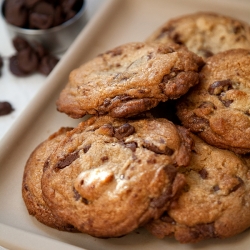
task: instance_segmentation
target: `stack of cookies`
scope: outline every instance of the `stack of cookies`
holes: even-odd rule
[[[195,13],[168,21],[143,42],[127,43],[99,55],[71,72],[68,83],[62,91],[57,101],[57,109],[73,118],[80,118],[90,114],[92,116],[74,128],[63,127],[35,148],[28,160],[24,170],[22,190],[23,198],[29,213],[45,225],[64,231],[85,233],[100,238],[118,237],[129,233],[139,227],[145,227],[158,238],[173,237],[181,243],[192,243],[211,238],[227,238],[246,230],[250,225],[250,162],[248,154],[250,150],[250,36],[250,25],[229,17],[211,13]]]

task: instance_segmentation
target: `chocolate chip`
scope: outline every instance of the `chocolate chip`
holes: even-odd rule
[[[24,72],[20,69],[19,64],[17,57],[17,55],[13,55],[15,56],[11,56],[9,59],[9,68],[12,73],[13,74],[17,76],[26,76],[29,74],[25,72]]]
[[[58,162],[55,166],[55,169],[62,169],[68,166],[78,158],[79,158],[79,151],[74,151],[76,152],[73,152],[68,155],[63,159]]]
[[[40,1],[41,0],[24,0],[25,6],[29,8],[33,7],[36,3]]]
[[[244,184],[244,182],[241,178],[237,176],[237,178],[239,182],[238,184],[233,187],[230,191],[230,192],[234,192]]]
[[[89,203],[89,202],[86,198],[82,197],[81,201],[86,205],[90,204]]]
[[[232,102],[233,104],[233,100],[223,100],[220,98],[219,98],[221,102],[222,102],[225,107],[229,107],[231,104]]]
[[[14,38],[13,37],[12,43],[16,51],[18,52],[25,49],[30,47],[29,43],[23,38],[19,36],[18,36]]]
[[[125,143],[125,147],[128,148],[133,152],[135,152],[137,147],[137,143],[135,142],[128,142],[130,143]]]
[[[195,226],[194,228],[197,235],[196,238],[203,238],[201,239],[210,238],[216,238],[215,228],[214,227],[214,223],[209,223],[207,224],[200,224]]]
[[[201,103],[198,107],[199,108],[205,108],[214,109],[214,110],[218,108],[214,105],[214,103],[207,101],[205,101]]]
[[[212,84],[209,86],[208,90],[209,94],[214,95],[220,95],[221,93],[233,88],[233,84],[231,80],[229,79],[226,80],[216,81]]]
[[[42,59],[38,68],[38,71],[42,74],[47,76],[48,75],[49,75],[58,62],[60,60],[54,56],[49,54],[42,58]]]
[[[32,44],[32,47],[34,51],[37,55],[39,59],[40,60],[48,54],[47,50],[46,50],[42,44],[36,41],[35,40]]]
[[[122,55],[123,51],[122,49],[118,47],[119,48],[116,48],[112,50],[107,51],[106,53],[111,55],[113,57],[117,56]]]
[[[0,102],[0,116],[6,115],[9,114],[14,110],[9,102],[3,101],[5,102]]]
[[[165,189],[164,193],[160,196],[156,198],[153,198],[151,202],[150,201],[150,206],[154,208],[161,208],[166,205],[166,203],[170,200],[168,199],[172,198],[172,189],[173,188],[169,187]]]
[[[103,162],[108,161],[109,157],[108,156],[104,156],[102,157],[101,158],[102,163]]]
[[[169,164],[165,166],[164,169],[164,170],[168,176],[168,177],[171,183],[172,182],[173,182],[176,176],[177,172],[176,167],[174,165],[170,164]]]
[[[25,7],[24,2],[24,0],[7,0],[5,1],[4,10],[4,15],[7,22],[11,24],[19,27],[23,27],[26,25],[28,18],[28,11]]]
[[[89,203],[89,202],[86,198],[82,197],[81,196],[77,190],[73,187],[73,196],[76,201],[82,200],[80,201],[82,202],[86,205],[90,204]]]
[[[199,173],[202,179],[207,179],[208,175],[208,173],[206,169],[204,168],[200,170]]]
[[[148,150],[152,151],[157,154],[163,154],[171,156],[174,152],[174,150],[166,146],[165,147],[164,149],[160,149],[159,147],[155,145],[151,142],[145,140],[143,144],[143,147],[147,148]]]
[[[115,132],[114,136],[118,139],[124,139],[122,138],[127,137],[131,135],[135,132],[135,128],[131,125],[128,123],[126,123],[117,128],[115,128]]]
[[[172,68],[170,73],[166,75],[164,75],[162,81],[161,82],[165,84],[168,83],[169,80],[175,77],[176,77],[176,75],[181,71],[175,68]]]
[[[91,146],[91,144],[87,145],[86,144],[83,148],[83,152],[86,153],[87,153]]]
[[[213,52],[209,50],[205,49],[204,49],[200,50],[200,51],[205,58],[207,58],[213,56]]]
[[[18,63],[20,70],[26,73],[30,74],[36,71],[38,66],[38,57],[36,53],[29,47],[22,50],[17,53],[17,57]]]
[[[40,1],[42,2],[38,2],[31,11],[30,15],[29,16],[29,27],[31,28],[46,29],[51,28],[54,20],[53,18],[54,14],[54,9],[52,5],[44,1]]]
[[[73,187],[73,191],[74,195],[73,196],[76,201],[78,201],[81,197],[77,190]]]
[[[192,131],[195,132],[201,132],[205,130],[209,125],[209,120],[202,117],[200,117],[194,114],[193,113],[189,120],[190,126],[191,128],[192,126]]]
[[[215,192],[220,190],[220,187],[217,185],[216,184],[213,188],[213,192],[214,190]]]
[[[176,223],[174,219],[169,216],[167,212],[164,212],[162,216],[161,215],[160,220],[166,223],[175,224]]]
[[[172,38],[175,43],[182,45],[183,43],[183,41],[181,39],[181,35],[179,33],[175,33]]]

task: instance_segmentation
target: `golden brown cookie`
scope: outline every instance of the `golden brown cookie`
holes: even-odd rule
[[[181,172],[185,175],[186,181],[186,185],[178,200],[162,215],[160,219],[151,222],[145,226],[152,234],[159,238],[167,236],[172,236],[181,243],[194,243],[205,239],[214,238],[228,238],[244,231],[250,226],[250,198],[249,194],[250,190],[250,169],[245,159],[227,150],[223,150],[209,145],[194,135],[193,137],[195,143],[190,164],[185,168],[181,168]]]
[[[190,88],[198,83],[198,73],[199,69],[203,63],[202,59],[190,52],[184,47],[178,45],[150,44],[139,42],[135,42],[122,45],[100,55],[71,72],[68,83],[61,93],[57,103],[57,109],[61,112],[63,112],[74,118],[80,118],[87,114],[103,115],[107,114],[117,118],[130,117],[154,107],[160,102],[178,98],[187,92]]]
[[[42,180],[42,189],[45,201],[53,212],[64,220],[73,225],[80,231],[96,237],[117,237],[130,232],[153,218],[158,218],[174,199],[178,198],[178,193],[185,181],[182,174],[177,174],[177,168],[188,164],[190,160],[192,141],[187,130],[182,127],[177,127],[166,119],[135,119],[131,120],[115,119],[108,117],[94,117],[81,123],[78,127],[70,132],[46,163]]]
[[[250,152],[250,73],[249,69],[250,61],[250,50],[239,49],[235,49],[219,53],[209,58],[206,63],[201,72],[201,77],[200,84],[191,91],[184,97],[180,101],[177,107],[177,114],[183,125],[188,128],[193,132],[197,134],[210,144],[218,147],[232,150],[237,153],[242,154]]]
[[[71,225],[65,222],[61,219],[55,216],[48,207],[44,201],[42,195],[41,185],[41,181],[43,170],[43,166],[45,162],[49,156],[56,148],[64,137],[67,131],[71,130],[71,128],[61,128],[59,131],[53,134],[46,140],[36,147],[36,148],[32,153],[27,161],[24,171],[23,177],[22,188],[22,195],[29,214],[34,216],[37,220],[46,225],[59,230],[68,231],[76,231],[76,229]]]
[[[204,12],[199,12],[182,16],[169,20],[155,31],[147,38],[147,42],[157,42],[166,43],[173,42],[187,46],[187,48],[205,59],[213,54],[235,48],[241,48],[250,49],[250,26],[245,22],[226,16],[214,13]]]

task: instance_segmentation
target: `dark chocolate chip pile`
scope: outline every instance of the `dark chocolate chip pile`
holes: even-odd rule
[[[59,59],[51,54],[39,43],[35,42],[31,44],[22,37],[15,37],[13,40],[13,45],[16,51],[16,54],[10,57],[9,68],[12,73],[17,76],[26,76],[36,72],[38,72],[44,75],[48,75],[52,70],[55,66],[59,60]]]
[[[14,110],[9,102],[3,101],[5,102],[0,102],[0,116],[6,115],[11,113],[13,110],[14,112]]]
[[[59,25],[74,17],[83,5],[84,1],[82,0],[28,0],[5,0],[4,5],[4,15],[8,23],[20,27],[30,29],[46,29],[54,27]]]

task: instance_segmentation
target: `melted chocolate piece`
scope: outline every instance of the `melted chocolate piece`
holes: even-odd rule
[[[114,136],[118,139],[124,139],[122,138],[127,137],[131,135],[135,132],[135,128],[131,125],[127,123],[124,124],[119,127],[115,129],[115,133]]]
[[[68,155],[63,159],[62,159],[56,164],[55,169],[62,169],[68,166],[78,158],[79,158],[79,151],[74,151],[76,152],[73,152]]]
[[[169,147],[166,146],[164,149],[161,149],[152,143],[147,141],[144,141],[144,145],[143,146],[149,150],[152,151],[157,154],[163,154],[171,156],[174,152],[174,150],[169,148]]]

